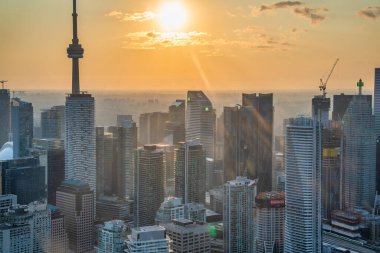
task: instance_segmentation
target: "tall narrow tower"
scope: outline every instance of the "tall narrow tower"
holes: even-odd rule
[[[76,0],[73,0],[73,37],[72,42],[67,49],[68,57],[72,59],[72,93],[66,97],[65,116],[65,178],[70,179],[79,180],[88,184],[95,193],[96,189],[96,159],[95,130],[94,126],[95,122],[95,102],[93,97],[85,92],[80,92],[79,79],[79,58],[83,58],[83,50],[79,42],[77,34],[77,23]]]

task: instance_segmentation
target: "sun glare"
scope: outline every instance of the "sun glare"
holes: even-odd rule
[[[187,12],[183,5],[180,2],[176,1],[172,1],[164,4],[159,11],[158,17],[160,25],[164,30],[169,31],[177,31],[185,26],[185,24],[187,20]]]

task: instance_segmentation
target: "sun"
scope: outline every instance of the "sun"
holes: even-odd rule
[[[158,19],[161,27],[166,31],[177,31],[181,29],[185,26],[187,19],[187,12],[185,8],[180,2],[176,1],[172,1],[164,4],[163,5],[160,9],[158,15]]]

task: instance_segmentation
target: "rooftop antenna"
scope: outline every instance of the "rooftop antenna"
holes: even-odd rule
[[[357,87],[359,88],[359,95],[362,95],[362,89],[364,85],[364,83],[361,78],[357,83]]]
[[[9,82],[6,80],[0,80],[0,82],[2,85],[2,89],[4,89],[4,86],[6,82]]]
[[[322,90],[322,95],[325,99],[327,92],[326,93],[327,84],[337,64],[339,60],[339,58],[337,58],[331,69],[327,78],[326,81],[323,81],[322,77],[320,80],[320,84],[319,88],[321,92]]]

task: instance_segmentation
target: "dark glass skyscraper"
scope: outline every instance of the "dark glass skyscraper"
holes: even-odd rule
[[[181,142],[185,141],[186,137],[184,136],[186,135],[185,128],[185,120],[186,104],[185,100],[183,100],[177,99],[169,108],[169,119],[166,123],[165,135],[167,136],[171,136],[173,145],[178,145],[179,142]]]
[[[25,102],[18,98],[13,98],[11,104],[12,133],[13,147],[14,153],[13,151],[14,158],[16,158],[28,156],[29,150],[32,146],[33,134],[33,107],[31,103]]]
[[[65,107],[63,106],[55,106],[49,109],[48,109],[41,112],[41,138],[49,138],[64,139],[64,117]]]
[[[19,204],[26,205],[34,201],[42,199],[46,197],[45,171],[45,167],[40,165],[39,159],[37,158],[27,157],[29,158],[23,158],[5,161],[0,161],[0,167],[2,176],[1,179],[1,184],[2,194],[12,194],[17,195],[17,199]]]
[[[0,117],[0,147],[9,140],[10,126],[10,95],[9,90],[5,89],[0,89],[0,112],[1,110]]]
[[[250,179],[259,179],[258,184],[258,192],[267,191],[272,191],[272,181],[273,125],[273,115],[274,111],[273,102],[273,94],[258,94],[242,94],[242,106],[232,107],[225,107],[224,114],[225,129],[224,152],[224,166],[225,180],[230,180],[237,176],[241,176],[245,175]]]

